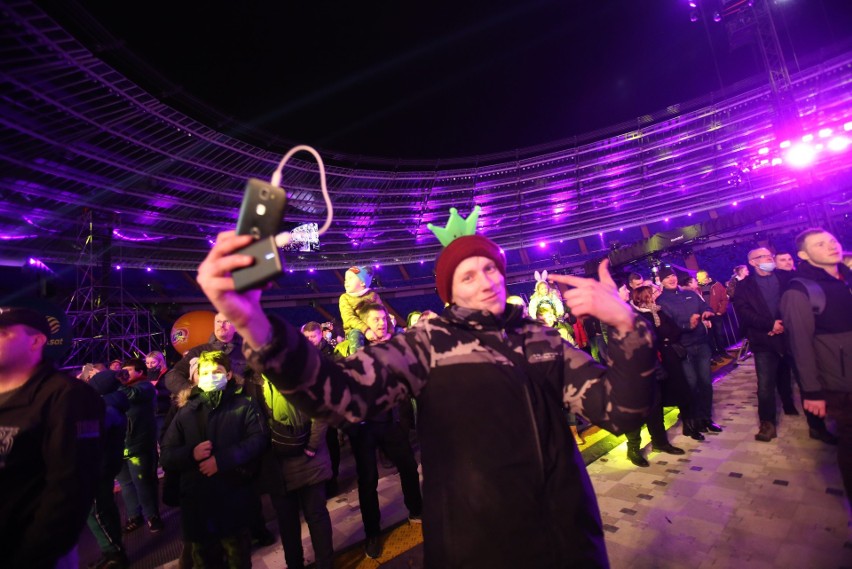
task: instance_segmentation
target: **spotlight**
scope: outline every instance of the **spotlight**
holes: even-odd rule
[[[150,267],[146,267],[146,272],[151,272],[152,270],[152,268]]]
[[[537,245],[541,248],[546,248],[546,242],[542,241]]]
[[[780,148],[782,149],[789,148],[791,145],[791,141],[789,140],[783,140],[779,145]]]
[[[121,270],[122,266],[121,268],[121,265],[116,265],[115,268],[117,270]]]
[[[845,150],[849,146],[850,142],[849,138],[842,136],[836,136],[829,141],[827,145],[828,149],[834,152],[840,152]]]
[[[689,17],[691,22],[697,22],[698,18],[698,14],[697,11],[694,10],[690,12],[690,16]]]
[[[819,138],[827,138],[831,136],[833,132],[831,128],[823,128],[818,131],[818,134]]]
[[[791,147],[786,156],[787,161],[793,168],[802,168],[807,166],[813,162],[816,155],[816,151],[810,144],[800,143]]]
[[[714,22],[718,23],[721,22],[722,18],[721,14],[717,11],[718,12],[714,12],[713,17]]]

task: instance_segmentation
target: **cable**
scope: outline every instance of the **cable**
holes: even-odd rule
[[[282,158],[272,176],[269,183],[279,188],[282,175],[282,170],[290,158],[296,153],[300,151],[305,151],[311,154],[317,162],[321,188],[327,209],[326,221],[318,231],[318,236],[323,235],[330,226],[333,218],[333,208],[327,188],[326,175],[324,163],[320,155],[313,147],[306,145],[297,145],[286,153]],[[289,244],[291,240],[291,235],[289,231],[285,231],[275,236],[275,240],[276,246],[280,248]]]

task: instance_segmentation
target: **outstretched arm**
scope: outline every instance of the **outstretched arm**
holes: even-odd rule
[[[247,291],[242,293],[236,292],[231,272],[238,269],[250,266],[253,262],[253,257],[234,253],[239,249],[252,243],[253,239],[250,235],[238,235],[233,231],[219,233],[213,247],[199,267],[197,281],[213,306],[229,320],[248,345],[253,348],[258,348],[268,341],[271,331],[271,325],[260,305],[260,290]]]
[[[558,282],[572,287],[563,294],[565,304],[575,316],[590,315],[615,328],[620,334],[625,334],[634,329],[634,323],[635,315],[629,306],[620,298],[616,285],[609,272],[609,259],[604,259],[598,269],[599,280],[565,275],[549,275],[548,279],[552,282]]]

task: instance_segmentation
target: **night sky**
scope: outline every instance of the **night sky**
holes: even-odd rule
[[[720,0],[697,0],[706,17],[690,23],[688,0],[544,0],[521,2],[468,0],[421,2],[219,2],[114,2],[81,2],[84,10],[119,42],[109,42],[78,13],[54,3],[43,3],[72,33],[121,72],[169,104],[200,118],[183,95],[189,94],[226,115],[293,143],[308,143],[327,150],[392,158],[449,158],[504,151],[566,138],[655,112],[765,72],[755,45],[731,46],[724,24],[711,20]],[[852,3],[848,0],[777,0],[773,14],[792,71],[852,46]],[[131,53],[180,89],[167,89],[129,57]]]

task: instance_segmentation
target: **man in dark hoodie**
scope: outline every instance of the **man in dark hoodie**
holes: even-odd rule
[[[838,461],[848,501],[852,495],[852,273],[843,263],[843,247],[832,234],[822,229],[807,229],[796,237],[796,242],[800,263],[796,276],[781,297],[781,313],[785,329],[789,334],[795,363],[800,376],[804,408],[819,417],[832,416],[836,420],[838,444]]]
[[[104,403],[91,387],[56,370],[52,363],[43,359],[43,349],[52,333],[46,317],[34,311],[20,308],[0,307],[0,564],[4,567],[33,569],[77,566],[76,546],[94,497],[99,473],[97,466],[101,459]]]
[[[120,569],[130,566],[123,544],[120,515],[114,496],[114,482],[123,465],[127,419],[126,415],[130,405],[127,395],[121,387],[129,378],[125,370],[116,371],[106,370],[98,373],[90,378],[89,384],[102,398],[106,405],[106,413],[104,425],[104,450],[100,468],[100,476],[94,502],[87,521],[89,528],[97,542],[102,554],[101,558],[89,567],[97,569]]]

